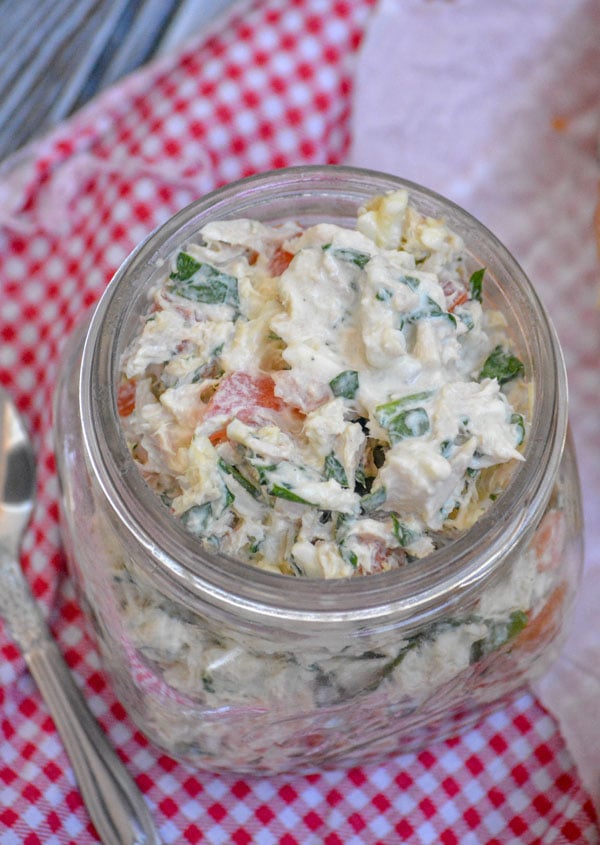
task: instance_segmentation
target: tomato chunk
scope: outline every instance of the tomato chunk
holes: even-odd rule
[[[566,584],[562,581],[553,590],[542,607],[528,622],[515,641],[517,645],[528,651],[535,651],[545,644],[551,642],[558,633],[560,629],[564,615],[564,607],[568,594]]]
[[[272,276],[279,276],[286,270],[294,256],[293,254],[279,246],[275,251],[269,263],[269,271]]]
[[[266,424],[272,416],[268,411],[282,411],[286,405],[274,394],[275,384],[271,376],[255,376],[245,372],[237,372],[225,376],[208,403],[204,417],[206,419],[215,416],[226,416],[230,422],[234,417],[249,425],[255,425]],[[225,426],[210,436],[211,442],[216,445],[225,439]]]
[[[135,408],[136,390],[136,382],[134,379],[130,379],[122,382],[119,386],[117,394],[117,408],[119,416],[124,417],[130,416]]]
[[[563,561],[567,537],[565,517],[563,511],[551,510],[546,513],[537,529],[533,539],[533,548],[536,554],[538,571],[548,571],[557,569]]]

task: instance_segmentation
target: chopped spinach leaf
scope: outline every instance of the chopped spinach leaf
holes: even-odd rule
[[[355,473],[355,492],[362,494],[368,492],[369,484],[372,483],[372,479],[367,479],[364,466],[361,464],[356,468]]]
[[[377,652],[372,650],[368,650],[359,655],[356,655],[355,660],[381,660],[387,658],[387,654],[383,652]]]
[[[333,479],[339,483],[343,487],[349,487],[346,473],[342,464],[332,452],[325,458],[324,469],[325,479]]]
[[[452,455],[454,445],[453,441],[449,440],[444,440],[440,445],[440,452],[443,458],[448,458]]]
[[[181,521],[189,532],[195,535],[200,535],[205,532],[212,517],[212,507],[210,501],[200,505],[196,505],[191,507],[181,515]]]
[[[472,274],[469,280],[469,288],[471,299],[482,303],[482,284],[486,268],[480,268]]]
[[[470,312],[466,310],[462,309],[455,309],[454,314],[466,327],[467,331],[471,331],[474,327],[475,323],[473,318]]]
[[[332,255],[341,260],[346,261],[355,265],[361,269],[367,264],[371,257],[370,255],[349,247],[335,247],[331,244],[326,244],[322,246],[323,251],[331,251]]]
[[[269,494],[274,496],[280,498],[293,502],[314,507],[314,504],[296,494],[288,487],[277,485],[273,485],[268,490]]]
[[[401,275],[398,279],[399,282],[406,285],[413,291],[417,290],[420,284],[420,280],[414,276],[406,275]]]
[[[405,410],[401,412],[391,420],[387,428],[392,444],[406,438],[424,436],[430,429],[430,422],[429,417],[426,411],[423,407],[418,407]]]
[[[434,642],[443,632],[477,620],[471,616],[463,619],[458,619],[446,620],[432,625],[408,637],[404,644],[394,658],[382,667],[380,679],[374,686],[377,686],[379,682],[389,676],[403,661],[406,656],[412,651],[416,649],[420,649],[425,644]]]
[[[524,420],[522,415],[517,413],[512,413],[510,421],[515,428],[516,444],[514,445],[518,446],[522,444],[524,440],[525,436],[525,427]]]
[[[401,547],[404,548],[411,545],[418,537],[418,533],[411,529],[404,523],[399,520],[396,514],[392,513],[391,516],[393,527],[393,532]]]
[[[269,473],[273,472],[276,468],[276,464],[266,465],[259,464],[253,461],[253,465],[258,474],[259,480],[260,485],[269,485]]]
[[[242,474],[236,466],[228,463],[221,458],[219,458],[218,464],[220,469],[227,474],[231,476],[255,499],[260,499],[262,496],[261,490]]]
[[[390,300],[393,296],[393,292],[387,287],[382,287],[376,292],[375,299],[382,302],[386,302]]]
[[[406,408],[406,405],[410,405],[429,398],[431,392],[420,392],[377,406],[375,410],[377,419],[381,426],[386,429],[392,444],[408,437],[417,437],[426,434],[430,429],[430,421],[426,410],[420,406]]]
[[[228,274],[209,264],[198,262],[185,253],[179,253],[177,260],[177,271],[170,274],[170,278],[173,283],[169,286],[169,290],[177,295],[189,300],[209,304],[226,304],[235,306],[239,305],[237,278]]]
[[[490,653],[509,642],[521,632],[527,624],[528,620],[528,616],[526,612],[522,610],[517,610],[512,612],[507,620],[500,621],[494,620],[488,622],[488,635],[484,638],[473,643],[471,647],[470,658],[470,663],[472,664],[477,662]]]
[[[346,529],[349,517],[348,515],[340,512],[336,512],[335,527],[336,532],[338,533],[342,532]]]
[[[433,395],[433,391],[423,391],[407,395],[383,404],[376,406],[375,411],[378,422],[386,429],[388,424],[398,413],[401,409],[426,400]]]
[[[254,539],[248,546],[248,553],[253,556],[257,554],[259,551],[263,542],[262,539]]]
[[[382,667],[380,680],[384,679],[393,673],[393,672],[403,661],[407,654],[420,646],[425,637],[423,634],[418,634],[408,639],[407,644],[403,646],[395,657]],[[379,681],[374,685],[378,687]]]
[[[176,270],[170,274],[170,279],[180,281],[185,281],[192,277],[195,272],[200,269],[201,263],[188,254],[184,252],[179,252],[176,258]]]
[[[355,570],[358,565],[358,557],[356,553],[352,550],[346,547],[343,540],[339,545],[339,551],[342,558],[345,562],[350,564]]]
[[[501,345],[497,345],[490,355],[488,356],[479,375],[479,379],[489,378],[491,379],[496,378],[501,385],[524,374],[524,366],[520,359],[513,355]]]
[[[361,511],[364,513],[369,513],[377,510],[384,504],[387,495],[384,487],[380,487],[371,493],[367,494],[361,498]]]
[[[402,329],[406,325],[412,324],[423,319],[432,318],[443,318],[448,320],[454,325],[456,325],[456,319],[454,315],[443,310],[437,302],[427,295],[426,295],[420,307],[417,308],[411,312],[402,315],[400,321],[400,327]]]
[[[334,396],[350,399],[354,398],[359,387],[358,372],[353,370],[347,370],[340,373],[329,382],[330,387]]]

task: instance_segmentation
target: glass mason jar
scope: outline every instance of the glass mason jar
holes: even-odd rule
[[[86,326],[73,335],[63,360],[55,401],[55,440],[62,494],[63,533],[69,564],[117,695],[138,727],[165,752],[209,770],[264,774],[361,763],[392,751],[413,750],[463,730],[546,669],[562,644],[582,566],[581,500],[574,453],[567,426],[566,372],[555,333],[527,277],[502,244],[476,220],[452,203],[418,186],[386,175],[352,168],[324,166],[283,169],[223,187],[182,210],[143,242],[119,269]],[[467,533],[413,565],[363,577],[325,580],[278,575],[204,550],[145,483],[128,450],[117,415],[116,398],[121,355],[136,334],[165,261],[208,221],[248,217],[271,223],[291,219],[307,225],[323,220],[353,227],[357,209],[373,196],[406,186],[413,205],[424,214],[443,219],[462,237],[475,267],[486,267],[484,306],[500,310],[506,317],[512,346],[524,364],[533,395],[533,409],[524,455],[501,496]]]

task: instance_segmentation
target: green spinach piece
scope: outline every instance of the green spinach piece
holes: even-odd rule
[[[201,505],[197,505],[193,506],[183,513],[180,518],[182,523],[189,532],[197,536],[202,535],[206,530],[212,518],[212,506],[209,501]]]
[[[268,489],[268,493],[273,496],[297,503],[313,507],[317,506],[296,494],[289,488],[285,486],[273,485]]]
[[[517,413],[513,413],[510,420],[511,424],[515,427],[516,439],[516,447],[522,444],[525,438],[525,425],[524,420],[522,415]]]
[[[340,554],[342,558],[345,562],[349,564],[355,569],[357,568],[358,564],[358,557],[355,552],[347,548],[344,541],[341,541],[338,546]]]
[[[431,391],[417,393],[377,406],[375,410],[377,420],[382,427],[386,429],[392,444],[409,437],[417,437],[426,434],[430,429],[430,422],[428,413],[424,408],[416,403],[425,400],[431,396]]]
[[[430,421],[426,410],[422,407],[417,407],[404,410],[391,420],[387,428],[391,443],[393,444],[407,438],[423,436],[430,430]]]
[[[219,458],[218,463],[219,468],[225,473],[233,477],[254,499],[262,499],[262,494],[261,490],[242,474],[236,466],[228,463],[221,458]]]
[[[524,366],[520,359],[513,355],[501,345],[497,345],[485,361],[479,376],[479,380],[486,378],[496,378],[499,384],[501,385],[511,380],[524,375]]]
[[[415,405],[420,402],[425,401],[433,395],[433,391],[423,391],[407,395],[376,406],[375,411],[378,422],[386,429],[391,420],[399,413],[401,409]]]
[[[385,503],[387,496],[386,490],[383,486],[376,489],[376,490],[361,497],[360,504],[362,513],[370,513],[377,510]]]
[[[514,610],[506,620],[499,621],[495,620],[488,621],[488,635],[484,638],[473,643],[471,647],[470,656],[470,663],[472,664],[477,662],[492,652],[509,642],[514,638],[526,627],[528,620],[528,616],[526,612],[522,610]]]
[[[456,317],[452,314],[443,310],[437,302],[427,295],[426,295],[420,307],[406,314],[401,315],[399,328],[403,329],[405,325],[409,325],[417,322],[423,319],[434,318],[442,318],[448,320],[453,326],[457,325]]]
[[[416,291],[420,285],[420,280],[414,276],[406,275],[401,275],[398,279],[399,282],[409,287],[412,291]]]
[[[393,296],[393,291],[386,287],[381,287],[375,295],[375,299],[382,302],[386,302],[390,301]]]
[[[482,301],[482,288],[483,280],[486,268],[481,268],[472,273],[469,282],[470,298],[481,303]]]
[[[322,246],[323,251],[330,251],[334,257],[353,264],[362,269],[363,269],[370,259],[370,255],[349,247],[336,247],[331,244],[326,244]]]
[[[188,300],[208,304],[225,304],[237,307],[239,303],[237,278],[226,273],[207,263],[198,262],[186,253],[179,253],[176,260],[176,270],[170,274],[171,283],[169,290],[179,296]]]
[[[358,390],[359,385],[358,372],[353,370],[347,370],[340,373],[329,382],[330,387],[334,396],[350,399],[354,398]]]
[[[328,480],[333,479],[339,483],[343,487],[347,488],[349,486],[346,473],[342,464],[332,452],[325,458],[324,469],[325,478]]]
[[[462,309],[455,309],[454,314],[466,327],[467,331],[471,331],[474,327],[475,323],[473,318],[469,311]]]
[[[391,517],[393,526],[393,532],[401,547],[405,548],[410,545],[418,538],[418,534],[404,523],[400,521],[395,513],[391,513]]]
[[[188,254],[184,252],[179,252],[176,258],[176,270],[170,274],[170,279],[180,281],[185,281],[192,277],[195,272],[200,269],[201,263]]]

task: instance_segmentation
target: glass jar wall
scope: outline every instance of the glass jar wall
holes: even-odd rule
[[[117,694],[137,725],[164,751],[213,771],[271,773],[361,762],[395,750],[409,750],[460,731],[546,669],[561,645],[582,566],[580,494],[573,448],[567,433],[567,403],[564,367],[555,334],[528,280],[510,254],[484,227],[459,208],[422,188],[382,174],[347,168],[319,167],[276,171],[226,187],[183,210],[142,244],[119,270],[88,323],[73,336],[64,357],[55,402],[56,450],[61,481],[63,534],[70,566]],[[148,292],[164,271],[164,262],[208,221],[249,217],[271,223],[292,219],[304,224],[326,221],[352,226],[358,208],[373,196],[407,186],[413,204],[424,214],[443,219],[463,238],[475,266],[486,266],[484,305],[502,311],[530,384],[534,406],[522,461],[498,501],[461,537],[411,566],[359,578],[323,580],[278,575],[206,551],[167,510],[143,480],[124,440],[115,404],[120,362],[148,306]]]

